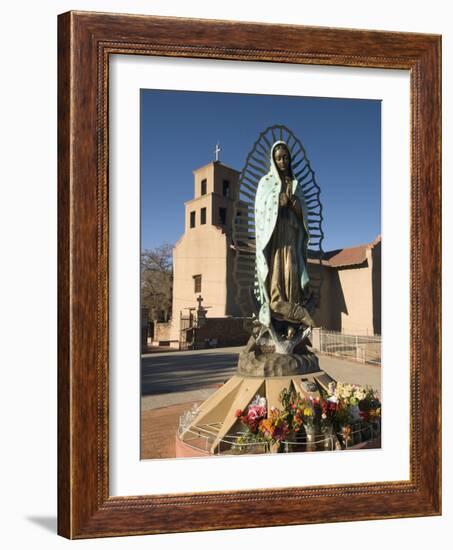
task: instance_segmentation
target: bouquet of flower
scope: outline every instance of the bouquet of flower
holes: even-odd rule
[[[322,398],[319,401],[319,406],[321,410],[321,418],[320,422],[321,426],[321,430],[325,431],[328,427],[329,429],[337,423],[337,415],[342,407],[341,402]]]
[[[323,410],[322,399],[310,397],[308,398],[302,398],[300,394],[285,389],[281,392],[280,397],[289,426],[294,432],[298,432],[304,424],[307,428],[313,429],[320,426],[323,418]]]
[[[381,412],[381,405],[378,393],[371,389],[368,389],[365,398],[360,401],[358,405],[360,413],[360,415],[364,421],[374,423],[380,420]]]
[[[286,388],[281,391],[279,398],[282,405],[282,407],[285,420],[289,426],[289,430],[295,434],[301,430],[304,422],[304,411],[306,407],[306,402],[300,395],[300,394]]]
[[[290,428],[286,419],[286,414],[281,412],[276,408],[272,406],[268,418],[264,419],[260,422],[259,429],[265,439],[273,444],[280,443],[285,440],[290,432]]]
[[[320,399],[311,397],[304,400],[303,407],[303,420],[305,427],[312,430],[316,430],[320,426],[321,416],[321,408]]]
[[[351,406],[357,406],[361,400],[365,398],[367,394],[367,389],[357,385],[353,384],[349,384],[341,383],[334,384],[330,383],[329,386],[329,391],[333,390],[331,395],[335,396],[338,400],[342,400],[347,404]]]
[[[337,403],[337,409],[333,417],[333,423],[337,432],[341,434],[342,438],[345,443],[352,441],[354,434],[364,432],[361,427],[362,422],[368,422],[378,428],[378,420],[380,419],[381,405],[377,391],[370,388],[365,388],[354,384],[330,383],[328,389],[328,395],[327,400]],[[352,429],[354,424],[360,426]]]
[[[346,402],[341,400],[337,402],[337,408],[334,415],[332,423],[334,427],[337,432],[344,426],[349,425],[352,421],[351,406]]]
[[[266,417],[267,413],[266,398],[256,395],[254,399],[250,404],[245,411],[239,409],[235,412],[236,416],[249,431],[253,434],[258,434],[260,422]]]
[[[259,443],[263,443],[279,444],[286,439],[291,430],[287,418],[287,414],[274,407],[272,407],[268,413],[266,399],[257,395],[245,410],[236,410],[236,416],[247,430],[236,439],[236,443],[240,445]]]
[[[254,399],[245,410],[238,409],[235,414],[235,415],[241,422],[245,429],[243,433],[236,438],[236,443],[233,447],[233,451],[244,452],[244,448],[248,452],[253,449],[255,444],[266,443],[266,440],[259,429],[260,422],[261,422],[267,417],[267,409],[266,398],[256,395]]]
[[[279,446],[282,442],[294,439],[304,426],[308,438],[320,432],[331,434],[333,428],[341,436],[346,445],[352,438],[352,425],[357,422],[366,421],[378,426],[377,421],[380,417],[381,405],[377,392],[371,389],[352,384],[332,383],[329,386],[326,394],[318,398],[304,398],[292,389],[283,389],[280,395],[281,409],[272,406],[269,411],[266,398],[256,395],[252,402],[243,410],[236,410],[236,416],[246,430],[236,438],[236,442],[239,446],[259,444],[270,444]]]

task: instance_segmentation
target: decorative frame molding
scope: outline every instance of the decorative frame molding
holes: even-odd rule
[[[58,223],[59,295],[58,318],[58,533],[68,538],[79,538],[404,517],[439,515],[441,511],[441,87],[441,37],[436,35],[309,27],[242,22],[77,12],[59,15],[58,28]],[[125,497],[109,497],[108,444],[108,375],[108,104],[109,58],[111,54],[206,58],[409,70],[411,83],[411,286],[410,365],[411,417],[410,480],[360,484]],[[430,330],[431,340],[422,339],[421,320]],[[242,515],[244,502],[253,502],[253,514]],[[286,49],[280,47],[282,30],[285,34]]]

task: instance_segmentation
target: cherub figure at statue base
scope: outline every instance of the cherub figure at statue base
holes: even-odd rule
[[[253,324],[252,334],[247,344],[240,354],[238,364],[237,373],[243,376],[262,376],[267,377],[278,376],[301,375],[320,371],[318,359],[314,353],[310,351],[308,346],[311,328],[298,324],[291,323],[287,321],[280,321],[274,320],[270,327],[266,328],[257,321]]]

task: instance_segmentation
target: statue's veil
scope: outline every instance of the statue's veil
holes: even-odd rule
[[[257,315],[260,305],[255,266],[255,224],[254,213],[255,197],[259,180],[270,171],[270,155],[273,143],[280,140],[286,142],[290,151],[292,172],[303,192],[307,217],[306,222],[310,237],[308,249],[310,284],[313,291],[315,308],[319,307],[322,281],[322,271],[320,267],[323,258],[322,243],[324,236],[322,228],[323,219],[320,198],[320,189],[315,180],[315,174],[311,167],[302,143],[285,125],[275,125],[268,128],[261,133],[247,157],[239,179],[239,194],[235,206],[233,229],[234,263],[234,277],[236,288],[236,301],[245,317]]]

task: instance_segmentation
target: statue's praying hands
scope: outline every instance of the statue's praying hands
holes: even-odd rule
[[[297,196],[293,195],[292,195],[290,199],[291,206],[294,212],[298,218],[302,220],[303,218],[303,213],[300,202]]]
[[[287,193],[285,192],[281,192],[280,195],[279,200],[279,204],[281,208],[288,206],[290,203],[290,199]]]

